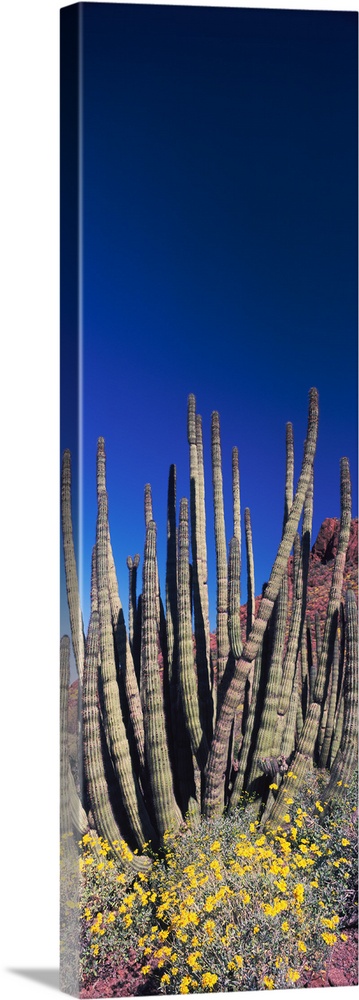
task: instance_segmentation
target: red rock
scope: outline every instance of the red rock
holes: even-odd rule
[[[344,973],[341,969],[333,968],[328,971],[328,981],[331,986],[340,987],[346,986],[350,985],[348,979]]]
[[[326,518],[322,524],[315,542],[312,549],[312,558],[319,561],[324,564],[332,561],[335,557],[337,550],[339,531],[339,519],[333,518]],[[352,565],[357,565],[358,553],[358,519],[352,519],[348,548],[347,552],[346,563]]]

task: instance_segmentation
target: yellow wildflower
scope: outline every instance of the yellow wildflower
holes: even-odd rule
[[[305,953],[307,950],[307,948],[305,944],[302,940],[299,940],[298,943],[298,950],[301,952]]]
[[[301,904],[303,902],[304,898],[304,888],[303,884],[299,883],[294,887],[293,894],[297,904]]]
[[[151,971],[151,966],[148,964],[147,964],[141,967],[141,973],[144,975],[146,975],[150,973]]]
[[[321,920],[324,926],[330,929],[331,930],[333,930],[335,926],[339,923],[339,916],[334,914],[332,918],[328,918],[322,917]]]
[[[179,988],[179,993],[184,994],[189,993],[189,987],[191,984],[191,978],[190,976],[186,976],[182,978]]]
[[[249,903],[251,898],[249,893],[244,890],[241,889],[239,893],[240,896],[243,903],[245,904]]]
[[[337,939],[337,935],[333,933],[323,932],[322,937],[326,944],[333,946]]]
[[[202,974],[202,988],[211,990],[215,984],[218,980],[218,976],[215,974],[209,972]]]
[[[219,851],[221,845],[219,840],[213,842],[210,848],[211,851]]]
[[[290,968],[289,970],[288,968],[288,977],[292,982],[296,982],[299,978],[299,972],[296,970]]]
[[[189,954],[187,959],[187,963],[193,970],[194,971],[200,971],[200,966],[198,962],[198,960],[200,957],[201,953],[200,951],[196,951]]]
[[[269,789],[272,790],[277,790],[278,788],[278,784],[276,782],[272,782],[269,786]]]
[[[267,976],[264,976],[263,981],[263,983],[266,989],[274,989],[274,980],[271,978]]]

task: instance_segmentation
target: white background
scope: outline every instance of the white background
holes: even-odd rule
[[[1,131],[0,174],[1,221],[0,228],[1,336],[0,391],[1,422],[0,547],[1,615],[1,761],[0,792],[1,865],[0,930],[1,959],[0,986],[3,998],[51,998],[57,989],[58,947],[58,592],[58,465],[59,398],[58,377],[59,334],[58,241],[58,197],[59,3],[54,0],[2,0],[0,19]],[[267,3],[246,1],[242,6],[358,10],[357,3]],[[323,1000],[330,996],[330,989],[320,992]]]

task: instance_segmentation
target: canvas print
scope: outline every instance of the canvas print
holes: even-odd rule
[[[357,983],[357,730],[358,724],[357,549],[357,13],[85,2],[61,10],[61,721],[61,989],[81,998],[196,994],[353,986]]]

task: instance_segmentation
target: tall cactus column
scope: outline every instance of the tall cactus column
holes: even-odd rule
[[[217,681],[218,689],[227,664],[229,652],[228,629],[228,612],[227,608],[228,592],[228,578],[224,510],[221,451],[219,415],[216,411],[212,413],[211,430],[212,456],[212,468],[214,511],[215,543],[217,576],[217,615],[216,626],[217,648]]]
[[[333,796],[338,794],[344,783],[349,782],[357,766],[358,750],[358,612],[354,592],[349,588],[346,597],[345,627],[346,631],[346,667],[343,690],[344,700],[344,713],[343,726],[340,746],[333,763],[329,782],[322,794],[322,806],[324,815]]]
[[[152,797],[152,803],[158,831],[161,838],[166,830],[176,830],[182,822],[182,816],[175,799],[172,774],[167,741],[162,689],[159,672],[157,642],[157,571],[156,548],[156,526],[154,521],[149,521],[147,526],[143,572],[141,662],[143,711],[145,732],[145,754]]]
[[[80,684],[82,683],[84,659],[84,633],[80,602],[73,533],[71,506],[71,457],[68,449],[63,454],[61,485],[61,508],[63,543],[66,584],[72,641],[76,665]]]
[[[341,459],[341,515],[338,545],[334,566],[319,664],[311,703],[301,732],[296,754],[290,768],[297,776],[295,791],[299,793],[300,785],[313,761],[315,748],[323,707],[323,702],[328,675],[328,666],[332,662],[337,624],[337,617],[340,604],[346,553],[349,539],[351,519],[351,489],[348,459]],[[287,780],[285,776],[276,801],[268,819],[268,823],[272,828],[280,824],[286,811],[286,804],[285,800],[288,789]]]
[[[107,516],[107,558],[104,552],[104,557],[107,568],[106,572],[109,602],[114,640],[120,669],[119,682],[124,692],[131,721],[141,775],[143,775],[144,765],[144,735],[142,711],[139,690],[131,648],[125,625],[122,605],[119,593],[116,571],[113,555],[109,526]],[[104,437],[98,438],[96,465],[98,506],[100,506],[101,499],[104,495],[107,504],[106,481],[106,459]]]
[[[101,678],[103,699],[107,720],[107,731],[109,739],[109,748],[120,788],[123,804],[139,848],[146,842],[156,838],[148,816],[137,781],[132,762],[124,722],[122,716],[116,670],[111,613],[108,590],[108,535],[107,496],[105,492],[100,492],[99,499],[96,545],[97,581],[99,620],[99,643],[101,667]]]
[[[247,663],[247,671],[257,654],[280,587],[294,539],[309,483],[315,454],[318,424],[318,395],[316,389],[311,389],[310,397],[307,434],[301,471],[294,500],[268,583],[263,596],[251,633],[244,646],[241,659],[237,665],[235,674],[223,700],[216,727],[207,766],[207,782],[204,809],[206,815],[211,816],[218,811],[221,800],[221,787],[226,767],[226,759],[231,726],[238,702],[238,694],[242,679],[243,670]]]
[[[202,715],[207,741],[211,740],[213,725],[213,699],[211,687],[209,620],[207,574],[207,555],[205,529],[206,524],[205,509],[202,430],[201,419],[196,413],[194,394],[188,396],[187,417],[187,434],[190,452],[190,509],[193,587],[194,627],[196,646],[196,659],[199,694],[201,702]]]
[[[193,753],[201,770],[205,767],[208,754],[208,746],[205,731],[201,720],[197,681],[194,668],[191,615],[190,598],[188,512],[188,504],[186,499],[182,499],[180,506],[178,569],[178,612],[179,646],[178,650],[179,660],[179,675],[182,698],[187,727],[190,738]]]

